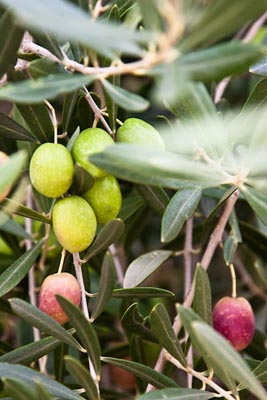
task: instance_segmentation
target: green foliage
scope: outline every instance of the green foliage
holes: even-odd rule
[[[51,399],[169,399],[178,400],[221,398],[228,400],[266,399],[266,326],[267,277],[266,268],[267,228],[266,100],[267,96],[266,39],[265,15],[267,0],[209,1],[196,0],[172,1],[144,0],[42,0],[0,0],[0,151],[10,156],[0,164],[0,296],[0,398],[11,400]],[[58,143],[67,149],[75,165],[73,182],[58,199],[50,199],[32,188],[29,176],[30,163],[36,147],[48,143]],[[256,320],[254,339],[246,349],[239,353],[213,329],[212,308],[218,299],[236,292],[250,301]],[[61,233],[51,216],[57,204],[82,195],[108,173],[116,181],[123,200],[117,218],[106,223],[99,219],[96,227],[91,225],[79,206],[71,218],[67,210],[62,208]],[[77,306],[59,294],[53,299],[69,318],[62,326],[38,308],[39,287],[45,278],[62,271],[75,275],[81,291],[81,304]],[[73,241],[92,228],[96,233],[90,244],[78,253],[63,250],[56,236]],[[94,203],[101,214],[107,205],[118,210],[120,203],[107,191],[104,198],[95,194]],[[63,164],[58,158],[49,172],[63,181]],[[93,132],[93,143],[89,144],[81,132],[89,132]],[[47,190],[45,170],[39,173]],[[76,227],[81,217],[84,228]]]

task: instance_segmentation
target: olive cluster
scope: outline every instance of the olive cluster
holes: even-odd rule
[[[55,234],[60,244],[71,253],[80,252],[86,249],[92,242],[96,233],[97,223],[104,224],[113,219],[118,215],[121,205],[122,198],[119,184],[116,178],[93,165],[89,160],[90,155],[103,150],[107,146],[115,144],[113,140],[108,133],[101,129],[97,128],[88,128],[80,133],[73,145],[71,153],[64,145],[56,143],[46,143],[39,146],[32,156],[29,169],[31,182],[34,188],[41,194],[50,198],[59,198],[55,203],[52,210],[52,223]],[[74,174],[74,163],[77,163],[95,178],[95,182],[91,188],[80,196],[74,195],[66,195],[73,182]]]
[[[30,164],[30,179],[33,186],[42,195],[52,198],[57,198],[52,211],[52,223],[55,234],[60,244],[67,250],[72,253],[80,252],[86,249],[91,243],[95,236],[97,224],[105,224],[117,216],[121,208],[122,198],[119,184],[116,178],[92,164],[89,160],[90,155],[100,152],[110,145],[114,145],[114,141],[105,130],[97,128],[88,128],[80,133],[73,145],[71,153],[66,147],[60,144],[47,143],[40,146],[33,155]],[[80,285],[74,276],[68,273],[56,273],[46,277],[41,286],[38,304],[38,308],[61,324],[68,322],[68,317],[62,309],[55,296],[59,294],[65,297],[75,305],[80,305]],[[142,120],[130,117],[117,131],[117,141],[127,143],[164,148],[164,144],[157,130]],[[75,161],[95,179],[93,186],[80,196],[67,194],[73,182]]]

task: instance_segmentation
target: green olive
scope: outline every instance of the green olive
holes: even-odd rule
[[[30,175],[30,179],[33,186],[38,192],[50,198],[55,198],[64,194],[70,187],[73,181],[74,169],[74,164],[70,153],[66,147],[60,144],[54,143],[45,143],[38,147],[31,159],[29,171]]]
[[[97,220],[98,224],[105,224],[111,220],[117,217],[121,207],[122,199],[120,188],[117,180],[114,176],[110,175],[106,175],[105,177],[97,179],[92,187],[86,192],[82,195],[85,199],[92,207],[95,213]]]
[[[97,224],[95,214],[92,208],[86,200],[78,196],[71,196],[59,200],[54,206],[52,212],[52,222],[55,234],[60,244],[71,253],[80,252],[86,249],[92,242],[95,236]]]
[[[165,147],[164,142],[161,136],[157,130],[152,126],[146,122],[140,119],[136,118],[128,118],[123,124],[117,131],[116,138],[117,142],[134,144],[139,145],[151,146],[164,149]]]
[[[89,156],[96,153],[103,151],[107,146],[114,144],[114,141],[108,133],[102,129],[98,128],[88,128],[80,133],[80,134],[75,141],[72,149],[72,153],[75,161],[79,163],[83,168],[96,178],[102,177],[106,175],[106,172],[92,164],[89,160]]]

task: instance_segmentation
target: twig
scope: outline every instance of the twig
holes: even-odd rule
[[[83,277],[82,272],[81,263],[79,253],[73,253],[73,262],[75,269],[76,275],[81,291],[81,300],[82,310],[85,317],[89,322],[90,318],[88,308],[86,294]],[[99,390],[99,378],[96,373],[93,365],[89,356],[88,355],[88,359],[89,369],[92,377],[95,382],[98,392]]]
[[[36,292],[35,275],[35,264],[33,264],[29,271],[28,276],[28,291],[30,302],[33,306],[37,306]],[[28,184],[26,194],[26,206],[31,209],[33,208],[32,191],[31,186]],[[40,371],[46,375],[46,365],[47,357],[45,356],[38,360]],[[32,236],[32,219],[28,218],[25,218],[25,229],[28,234]],[[40,332],[37,328],[33,327],[33,337],[35,342],[41,339],[41,336]],[[32,247],[32,241],[29,239],[25,239],[26,250],[30,250]]]
[[[190,289],[192,282],[192,250],[193,228],[193,216],[186,221],[185,234],[184,255],[183,253],[184,259],[184,296],[185,298]],[[187,361],[188,365],[193,366],[193,350],[191,345],[188,351],[187,356]],[[188,388],[192,388],[192,374],[187,374],[187,384]]]
[[[221,241],[223,233],[229,218],[234,208],[236,201],[238,200],[239,192],[237,189],[227,200],[226,205],[222,214],[217,224],[210,237],[208,245],[200,262],[201,266],[206,270],[208,269],[209,265],[217,247]],[[183,302],[183,306],[187,307],[191,307],[193,301],[194,291],[194,282],[193,282],[187,295]],[[160,353],[159,357],[154,368],[155,370],[160,372],[163,368],[165,363],[164,353],[166,351],[163,349]],[[173,328],[177,336],[182,326],[180,317],[178,314],[175,318],[173,325]],[[148,385],[147,390],[148,391],[152,390],[154,386]]]
[[[185,298],[189,291],[192,281],[192,245],[193,223],[193,217],[186,221],[185,234],[185,242],[183,255],[184,257],[184,292]]]
[[[252,294],[253,295],[257,296],[266,302],[267,302],[267,295],[265,291],[257,286],[253,281],[241,261],[237,258],[235,262],[235,267],[238,271],[241,277],[242,284],[247,286],[249,290]]]
[[[153,67],[157,65],[169,63],[178,57],[179,53],[175,47],[176,42],[182,35],[184,27],[184,23],[181,16],[177,11],[177,5],[173,5],[169,2],[163,2],[164,7],[160,10],[166,22],[166,31],[156,38],[155,42],[150,47],[150,51],[145,52],[142,58],[138,61],[130,62],[126,64],[119,60],[107,67],[91,66],[87,66],[70,59],[65,54],[63,60],[57,57],[47,49],[32,42],[23,43],[21,48],[22,52],[32,52],[42,57],[46,57],[52,61],[62,65],[68,70],[72,72],[75,71],[85,75],[96,75],[96,78],[103,79],[107,78],[111,76],[129,74],[144,75]],[[101,6],[96,13],[99,13],[103,9],[99,0],[97,4]],[[89,1],[89,5],[91,12],[94,12],[91,1]]]
[[[180,369],[193,376],[200,380],[203,384],[208,386],[215,390],[220,396],[218,397],[223,397],[228,400],[236,400],[236,398],[234,397],[228,392],[218,385],[212,380],[201,373],[200,373],[196,371],[192,368],[188,366],[189,367],[185,367],[177,360],[168,353],[166,351],[165,358],[173,364],[179,369]]]
[[[86,92],[85,99],[86,99],[94,114],[96,123],[100,120],[105,128],[106,128],[107,131],[113,138],[113,134],[112,130],[106,121],[103,115],[103,112],[98,106],[85,86],[84,89]]]

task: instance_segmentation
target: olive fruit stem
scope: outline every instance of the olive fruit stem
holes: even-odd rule
[[[44,102],[48,108],[50,112],[50,116],[51,120],[54,130],[54,141],[55,145],[57,143],[58,135],[57,136],[58,130],[58,123],[55,110],[53,106],[46,100]]]
[[[236,277],[234,265],[231,262],[229,265],[231,275],[232,283],[232,297],[235,298],[236,298],[237,294],[236,287]]]
[[[60,274],[62,271],[63,267],[66,254],[66,249],[63,248],[61,253],[61,257],[60,262],[57,273]]]
[[[83,313],[85,317],[89,322],[90,318],[88,308],[86,294],[83,277],[80,258],[79,253],[73,253],[73,262],[75,269],[76,277],[78,281],[81,291],[81,304]],[[99,380],[90,358],[88,355],[88,357],[89,371],[96,385],[98,391],[99,393],[99,384],[98,382]]]
[[[236,397],[231,396],[231,392],[226,391],[212,380],[210,377],[206,377],[204,374],[194,370],[194,369],[189,366],[185,367],[176,359],[173,357],[167,352],[165,354],[165,359],[167,360],[177,367],[177,368],[182,370],[189,374],[198,379],[206,386],[206,385],[210,387],[215,390],[218,394],[218,395],[214,394],[214,397],[223,397],[228,400],[236,400]]]

